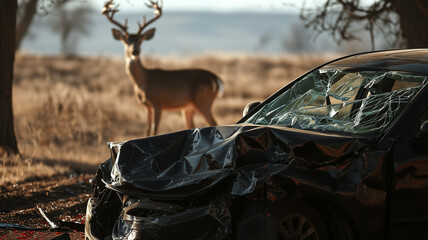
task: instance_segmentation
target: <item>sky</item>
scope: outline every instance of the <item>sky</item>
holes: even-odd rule
[[[289,0],[163,0],[164,7],[164,11],[199,11],[222,12],[246,12],[250,11],[263,12],[297,12],[300,5],[300,2],[296,7],[291,6],[297,1]],[[143,3],[148,1],[134,0],[116,0],[115,2],[120,4],[120,10],[128,12],[137,9],[146,8]],[[99,0],[93,2],[94,9],[101,7],[105,1]]]
[[[315,0],[163,0],[164,4],[164,11],[200,11],[223,12],[246,12],[250,11],[261,12],[298,12],[303,3],[310,7],[316,5],[322,4],[325,1]],[[116,0],[116,3],[120,3],[122,11],[132,11],[136,9],[144,8],[144,2],[149,1],[139,0]],[[360,3],[364,5],[371,4],[375,0],[361,0]],[[100,1],[105,2],[105,0],[96,0],[97,4],[96,9],[100,6]]]
[[[285,12],[298,13],[304,2],[306,7],[311,7],[322,4],[325,1],[315,0],[163,0],[164,11],[198,11],[221,12],[273,12],[271,13],[280,12]],[[129,12],[134,12],[141,11],[141,9],[148,9],[144,4],[150,0],[115,0],[115,4],[120,4],[120,11]],[[80,0],[75,1],[83,3],[89,1],[94,9],[101,9],[104,4],[107,0]],[[360,0],[360,3],[364,5],[370,4],[374,2],[374,0]]]

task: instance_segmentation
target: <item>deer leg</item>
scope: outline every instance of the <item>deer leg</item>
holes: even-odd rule
[[[216,126],[217,124],[213,116],[211,111],[211,107],[207,107],[209,108],[199,108],[198,110],[203,116],[210,126]]]
[[[193,102],[194,106],[203,116],[210,126],[216,126],[217,124],[213,116],[211,111],[212,105],[217,93],[217,91],[213,92],[212,88],[205,88],[200,90],[197,95],[194,97]]]
[[[154,135],[157,135],[158,131],[158,129],[161,117],[162,109],[159,107],[154,107]]]
[[[186,124],[187,128],[189,129],[193,129],[194,127],[193,117],[194,113],[195,112],[193,108],[182,109],[182,115]]]
[[[147,120],[146,133],[146,137],[152,136],[151,135],[152,130],[153,116],[153,110],[151,106],[147,105],[145,105],[148,113],[147,114],[148,116]]]

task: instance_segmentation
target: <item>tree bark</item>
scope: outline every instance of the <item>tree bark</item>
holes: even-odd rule
[[[24,37],[28,31],[29,27],[30,27],[35,14],[36,14],[36,9],[38,1],[39,0],[30,0],[30,1],[26,3],[23,10],[22,17],[20,17],[18,24],[17,22],[16,33],[16,42],[15,49],[18,50]]]
[[[12,102],[12,91],[13,75],[15,55],[15,36],[16,20],[17,0],[1,0],[0,3],[0,155],[5,154],[19,154],[14,128]]]
[[[406,47],[411,48],[417,48],[428,47],[428,16],[425,14],[428,13],[428,1],[424,0],[412,0],[408,1],[398,0],[392,0],[393,7],[395,12],[400,16],[400,25],[402,37],[405,41]]]

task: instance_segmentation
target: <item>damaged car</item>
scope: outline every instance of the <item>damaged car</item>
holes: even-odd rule
[[[412,49],[361,53],[331,61],[310,71],[284,87],[263,102],[249,104],[242,119],[237,124],[188,130],[146,138],[108,144],[112,157],[101,164],[93,180],[93,197],[88,201],[85,231],[87,239],[345,239],[421,239],[428,235],[428,49]]]

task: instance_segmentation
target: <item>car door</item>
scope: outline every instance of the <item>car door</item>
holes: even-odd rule
[[[393,149],[393,160],[395,171],[393,175],[393,182],[391,191],[390,206],[390,218],[389,233],[390,239],[426,239],[428,235],[428,136],[420,136],[420,130],[422,123],[428,120],[428,108],[426,105],[419,113],[415,113],[415,117],[409,117],[407,125],[402,127],[405,133],[402,138],[398,140]]]

